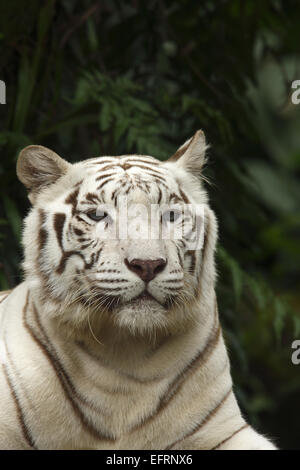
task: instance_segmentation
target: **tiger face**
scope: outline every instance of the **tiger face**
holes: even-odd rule
[[[28,189],[33,207],[25,222],[24,239],[25,256],[24,265],[25,274],[35,288],[43,291],[44,302],[57,302],[56,314],[74,322],[78,325],[84,323],[91,312],[95,318],[104,319],[134,332],[141,332],[178,325],[189,317],[192,304],[199,294],[199,284],[203,257],[202,246],[191,249],[191,237],[203,235],[207,229],[207,215],[211,214],[199,175],[203,164],[206,145],[203,133],[199,131],[188,141],[167,162],[161,162],[150,156],[131,155],[93,158],[71,165],[50,150],[39,146],[29,146],[22,151],[18,160],[17,174]],[[202,218],[193,208],[197,206],[202,208]]]

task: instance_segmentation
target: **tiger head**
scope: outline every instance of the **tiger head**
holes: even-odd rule
[[[109,321],[121,329],[128,329],[134,333],[182,327],[184,322],[197,320],[197,310],[195,306],[209,301],[213,294],[215,274],[213,256],[217,233],[215,217],[208,205],[201,174],[205,156],[206,144],[203,132],[199,130],[192,138],[185,142],[169,160],[162,162],[150,156],[138,155],[128,155],[91,158],[72,165],[47,148],[33,145],[25,148],[20,154],[17,165],[17,175],[28,190],[32,208],[25,220],[23,241],[25,278],[33,288],[42,295],[44,305],[56,305],[51,314],[78,326],[85,324],[90,314],[95,322]],[[203,244],[191,248],[191,239],[195,234],[203,238]],[[202,208],[202,218],[193,208],[197,206]],[[189,224],[188,236],[182,227]]]

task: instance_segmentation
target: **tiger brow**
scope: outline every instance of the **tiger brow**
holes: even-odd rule
[[[104,202],[100,199],[100,198],[98,194],[89,192],[85,196],[85,200],[84,202],[91,204],[95,204]]]
[[[170,194],[169,198],[169,202],[177,202],[181,203],[184,202],[183,198],[174,193],[173,193],[171,194]]]

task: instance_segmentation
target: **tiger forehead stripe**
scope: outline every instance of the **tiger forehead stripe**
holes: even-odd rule
[[[119,165],[122,169],[126,171],[127,170],[131,168],[132,166],[130,163],[126,162],[122,163],[119,164]]]
[[[100,157],[100,159],[96,161],[90,162],[88,163],[92,163],[96,165],[105,164],[113,163],[117,163],[117,161],[118,161],[116,157],[111,157],[111,159],[104,158]]]
[[[155,174],[151,176],[154,176],[154,178],[164,182],[166,182],[166,180],[162,175]]]
[[[112,162],[112,163],[107,165],[104,167],[99,169],[98,172],[102,172],[107,170],[110,169],[117,169],[118,165],[119,167],[118,163]]]
[[[115,172],[113,173],[107,173],[99,175],[96,179],[96,181],[100,181],[102,179],[112,176],[117,175],[117,173]]]
[[[97,190],[99,190],[104,187],[107,183],[113,181],[113,178],[108,177],[106,180],[102,181],[102,182],[97,188]]]
[[[143,165],[137,164],[132,164],[134,165],[127,164],[126,167],[126,169],[133,168],[139,168],[147,170],[147,172],[151,172],[150,171],[156,175],[160,175],[160,177],[163,173],[160,171],[156,169],[150,167],[147,167]],[[124,166],[123,167],[124,169]]]
[[[156,166],[160,165],[160,162],[157,161],[153,159],[152,160],[150,156],[149,159],[145,158],[146,157],[141,158],[132,156],[133,157],[126,157],[126,161],[130,163],[134,162],[137,163],[141,163],[139,162],[146,163],[152,165],[156,165]]]
[[[116,203],[116,199],[115,198],[118,191],[118,189],[115,189],[111,195],[111,200],[114,200]]]
[[[109,169],[116,169],[121,168],[125,171],[130,169],[133,168],[139,168],[144,169],[148,171],[152,171],[153,173],[161,175],[162,173],[161,171],[154,168],[152,167],[157,165],[158,167],[159,163],[150,161],[147,161],[143,160],[144,165],[139,161],[132,160],[128,160],[124,162],[112,162],[111,164],[107,165],[104,167],[99,169],[99,172],[105,171]],[[147,165],[149,166],[144,166]]]

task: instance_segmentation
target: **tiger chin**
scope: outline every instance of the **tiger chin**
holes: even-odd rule
[[[17,176],[27,189],[32,207],[25,219],[23,235],[24,258],[23,263],[24,281],[11,291],[0,293],[0,449],[156,449],[160,450],[253,449],[269,450],[277,448],[269,439],[257,433],[243,418],[234,394],[229,361],[220,326],[215,289],[216,278],[214,256],[217,237],[217,223],[203,186],[202,170],[207,146],[203,132],[199,131],[183,144],[169,160],[163,162],[145,155],[102,156],[71,164],[46,147],[32,145],[21,151],[17,164]],[[154,223],[149,223],[149,215],[154,207]],[[171,236],[179,229],[179,236]],[[158,231],[152,236],[153,227]]]

